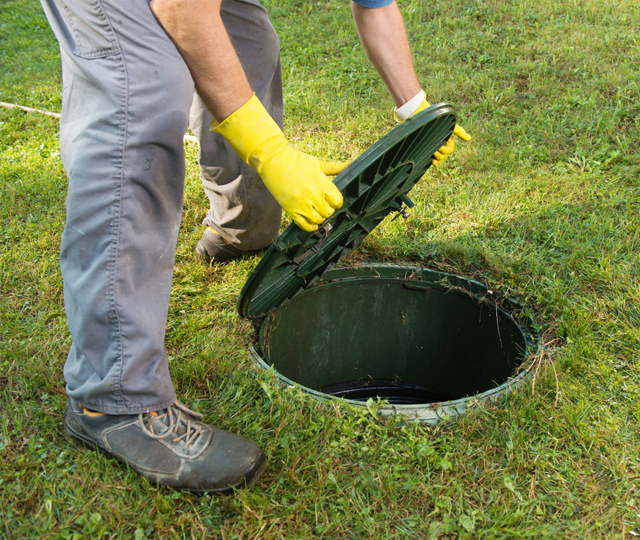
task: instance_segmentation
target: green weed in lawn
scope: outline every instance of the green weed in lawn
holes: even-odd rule
[[[192,258],[207,203],[199,185],[195,146],[187,142],[188,178],[167,333],[171,370],[181,397],[220,427],[241,432],[256,440],[268,453],[270,466],[258,486],[229,498],[197,497],[153,487],[122,466],[96,453],[75,450],[62,436],[61,419],[65,402],[62,367],[69,344],[56,259],[64,218],[65,176],[59,161],[56,120],[12,110],[0,110],[0,426],[0,534],[8,538],[481,538],[630,538],[640,533],[639,383],[640,345],[640,87],[639,6],[636,1],[581,0],[521,2],[461,0],[425,2],[401,1],[420,77],[431,102],[450,101],[459,112],[459,122],[473,135],[440,170],[431,170],[412,193],[417,205],[408,221],[384,222],[349,260],[405,261],[472,276],[530,306],[551,347],[552,360],[542,362],[530,384],[498,406],[477,407],[458,420],[432,427],[383,423],[368,410],[354,411],[339,403],[320,403],[294,389],[281,388],[270,373],[258,372],[246,358],[253,327],[235,315],[235,300],[257,257],[214,268],[201,268]],[[355,157],[392,127],[391,104],[359,46],[346,1],[265,1],[281,39],[288,135],[302,150],[334,159]],[[61,83],[56,45],[36,0],[5,0],[0,7],[0,100],[59,112]]]

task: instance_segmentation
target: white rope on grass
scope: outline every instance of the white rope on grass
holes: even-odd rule
[[[7,108],[18,108],[24,111],[29,112],[36,112],[59,119],[61,114],[28,107],[15,104],[7,103],[0,101],[0,106]]]
[[[35,112],[39,113],[55,118],[59,119],[61,114],[38,109],[36,109],[16,104],[8,103],[0,101],[0,106],[7,108],[17,108],[22,110],[26,112]],[[198,139],[196,137],[186,134],[184,136],[184,140],[191,142],[198,143]]]

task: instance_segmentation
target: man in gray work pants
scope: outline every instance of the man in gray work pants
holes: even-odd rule
[[[153,0],[40,0],[60,46],[63,76],[63,100],[60,134],[62,160],[69,178],[66,220],[60,254],[66,312],[73,341],[64,370],[69,402],[64,420],[68,432],[79,441],[127,462],[134,470],[158,484],[198,492],[226,492],[255,483],[267,463],[264,454],[251,440],[216,429],[200,421],[201,416],[177,402],[167,363],[164,338],[176,244],[181,216],[185,168],[183,134],[189,124],[201,143],[199,158],[203,185],[211,203],[197,255],[206,260],[221,260],[271,244],[278,232],[282,206],[301,227],[312,230],[341,204],[341,197],[311,157],[293,150],[280,140],[283,108],[278,40],[265,10],[256,0]],[[391,0],[360,0],[352,7],[363,45],[394,99],[399,118],[407,117],[426,102],[413,71],[403,26],[401,34],[401,55],[385,61],[379,50],[393,53],[393,48],[366,37],[377,33],[374,23],[358,23],[358,17],[377,15],[379,9],[393,9],[397,28],[399,13]],[[254,127],[269,124],[267,136],[255,141]],[[311,208],[304,205],[313,200],[311,193],[320,193],[321,202]],[[209,131],[213,116],[221,123],[215,132]],[[403,78],[395,75],[393,63],[404,70]],[[387,14],[375,24],[390,24]]]

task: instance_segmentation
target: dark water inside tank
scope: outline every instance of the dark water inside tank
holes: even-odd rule
[[[324,386],[320,388],[321,392],[335,397],[365,402],[371,398],[375,400],[379,398],[387,401],[391,404],[403,405],[433,403],[458,399],[462,396],[454,396],[420,385],[398,380],[376,379],[367,379],[342,382]]]

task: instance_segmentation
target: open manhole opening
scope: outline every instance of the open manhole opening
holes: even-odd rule
[[[324,398],[339,397],[354,405],[363,405],[366,400],[379,398],[388,402],[377,410],[384,415],[404,414],[427,423],[436,423],[440,418],[460,415],[471,400],[494,399],[511,391],[527,375],[522,362],[537,351],[538,339],[531,329],[531,320],[522,316],[522,307],[503,298],[497,306],[486,287],[477,282],[429,270],[385,265],[369,265],[361,267],[330,270],[319,281],[267,315],[259,327],[259,344],[252,354],[263,367],[272,367],[283,382]]]
[[[343,205],[314,232],[305,232],[292,224],[279,236],[249,276],[239,296],[237,308],[240,315],[259,322],[259,351],[252,349],[253,356],[263,367],[273,367],[285,384],[295,384],[321,398],[341,397],[358,406],[378,397],[389,403],[377,409],[382,414],[402,413],[425,422],[436,423],[441,417],[461,414],[470,399],[486,399],[508,393],[526,374],[520,367],[536,346],[527,325],[520,320],[518,305],[503,299],[497,307],[490,292],[478,282],[427,270],[384,265],[331,269],[389,215],[394,219],[407,218],[415,204],[408,195],[432,165],[433,156],[452,135],[457,117],[448,104],[436,104],[406,120],[380,139],[339,174],[334,181],[343,196]]]

